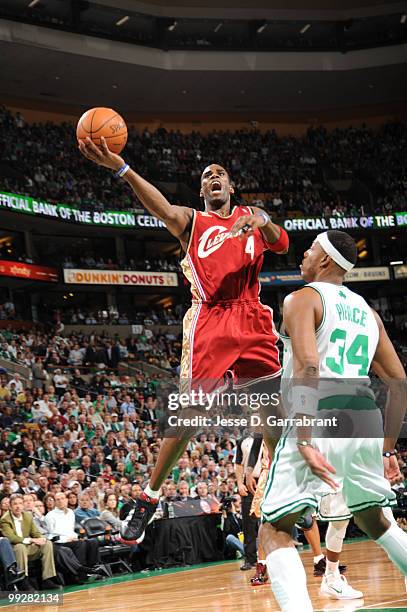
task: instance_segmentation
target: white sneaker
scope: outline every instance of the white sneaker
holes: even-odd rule
[[[320,593],[333,599],[342,600],[363,598],[363,593],[352,588],[348,583],[345,577],[346,576],[330,574],[323,577],[320,589]]]

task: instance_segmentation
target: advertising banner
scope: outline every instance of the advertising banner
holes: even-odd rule
[[[110,210],[102,211],[94,211],[82,210],[67,204],[53,204],[26,196],[4,192],[0,192],[0,209],[8,209],[12,211],[44,218],[78,223],[84,225],[89,225],[107,227],[137,228],[165,228],[165,224],[161,221],[150,215],[146,214],[139,214],[129,211],[114,211]]]
[[[330,217],[296,218],[285,219],[283,223],[284,228],[289,232],[317,231],[322,232],[330,229],[345,230],[352,230],[387,229],[403,227],[407,229],[407,212],[400,212],[383,215],[364,216],[342,217],[338,216]]]
[[[176,273],[143,271],[126,271],[87,269],[64,269],[64,281],[68,284],[94,285],[139,286],[174,287],[178,286],[178,277]]]
[[[42,218],[73,222],[78,224],[105,227],[152,229],[165,229],[165,223],[148,214],[138,214],[132,211],[119,211],[115,210],[97,211],[84,210],[68,204],[58,203],[49,203],[44,200],[7,192],[0,192],[0,209],[5,209],[19,213],[27,214]],[[407,228],[407,211],[389,214],[343,217],[336,216],[330,217],[324,217],[276,219],[277,223],[283,226],[288,232],[323,231],[330,229],[349,230],[360,230]]]
[[[292,270],[290,271],[268,272],[261,272],[259,276],[260,281],[262,286],[279,285],[299,285],[304,284],[299,271]]]
[[[388,267],[367,267],[363,268],[355,268],[346,274],[345,278],[345,282],[377,281],[384,280],[390,280],[390,271]]]
[[[356,268],[345,275],[345,282],[358,282],[373,281],[390,280],[390,271],[388,267],[364,267],[362,268]],[[266,272],[260,272],[259,278],[262,286],[281,285],[300,285],[304,284],[299,271],[292,270],[290,271]]]
[[[13,277],[47,282],[58,282],[58,271],[56,268],[25,263],[4,260],[0,260],[0,275],[3,276]]]

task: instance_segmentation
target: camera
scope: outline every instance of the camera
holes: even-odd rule
[[[221,511],[227,511],[225,512],[231,511],[232,505],[232,503],[236,501],[234,497],[233,496],[229,496],[224,498],[222,503],[219,509]]]
[[[397,491],[396,490],[397,504],[398,508],[405,510],[407,509],[407,492],[404,488]]]

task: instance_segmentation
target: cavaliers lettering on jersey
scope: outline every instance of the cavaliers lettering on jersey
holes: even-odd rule
[[[224,217],[213,211],[209,212],[195,211],[189,244],[187,253],[181,263],[184,274],[191,284],[191,290],[194,298],[204,302],[215,302],[229,300],[252,300],[258,298],[260,287],[258,277],[263,263],[264,251],[271,247],[260,230],[256,230],[253,235],[245,237],[241,240],[237,237],[232,237],[231,230],[239,217],[253,214],[249,207],[241,206],[234,206],[229,216]]]

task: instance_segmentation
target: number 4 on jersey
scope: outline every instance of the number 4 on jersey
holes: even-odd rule
[[[245,249],[245,253],[247,253],[251,255],[251,259],[253,260],[254,256],[254,236],[252,235],[247,238],[247,240]]]

